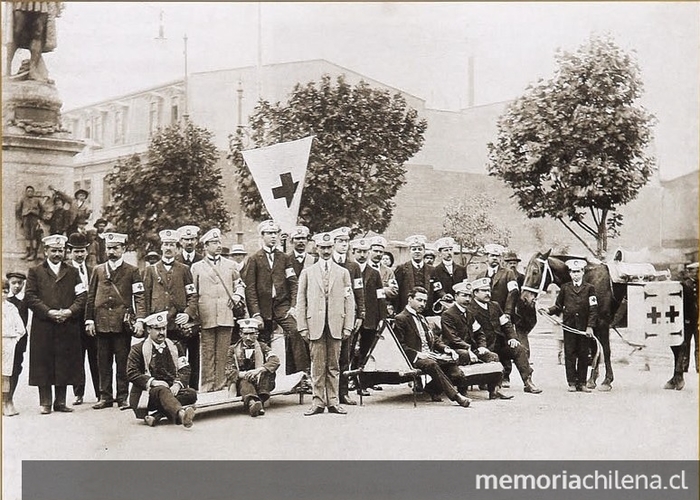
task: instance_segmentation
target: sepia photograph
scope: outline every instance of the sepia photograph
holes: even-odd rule
[[[698,262],[698,189],[700,162],[700,2],[2,2],[2,479],[2,500],[118,499],[135,497],[220,499],[263,494],[283,498],[570,498],[564,489],[584,490],[578,498],[623,498],[633,488],[640,498],[697,499],[699,489]]]

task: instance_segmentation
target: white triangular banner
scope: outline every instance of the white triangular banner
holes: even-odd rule
[[[296,225],[312,141],[315,136],[310,136],[305,138],[256,149],[241,152],[258,188],[265,206],[271,216],[280,226],[283,231],[288,232]]]

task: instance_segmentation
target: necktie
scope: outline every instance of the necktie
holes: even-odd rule
[[[299,263],[303,263],[304,259],[304,256],[299,256],[298,255],[297,260]]]
[[[185,258],[184,263],[189,266],[193,263],[192,262],[190,258]]]
[[[82,264],[79,268],[79,273],[80,271],[81,278],[84,278],[86,274],[85,270],[83,265]]]

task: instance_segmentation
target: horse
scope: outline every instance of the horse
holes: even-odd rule
[[[598,390],[605,391],[611,390],[614,377],[611,359],[610,344],[610,326],[619,305],[613,292],[610,272],[605,264],[587,264],[583,280],[594,286],[598,305],[598,316],[596,324],[593,329],[594,335],[602,346],[605,369],[605,377]],[[551,250],[545,253],[536,253],[529,261],[526,269],[524,281],[521,292],[521,298],[524,302],[533,306],[540,294],[546,291],[548,286],[553,283],[559,286],[572,280],[564,260],[550,256]],[[597,365],[592,371],[587,384],[588,388],[595,388],[599,374]]]

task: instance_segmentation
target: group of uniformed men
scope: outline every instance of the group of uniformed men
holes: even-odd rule
[[[517,271],[518,256],[498,245],[485,245],[488,269],[471,282],[464,267],[453,261],[453,239],[441,238],[434,245],[441,262],[434,266],[424,261],[427,239],[419,234],[406,239],[411,259],[393,269],[382,263],[387,244],[383,236],[350,240],[350,228],[344,227],[314,235],[316,255],[309,254],[310,231],[302,225],[290,232],[291,253],[280,250],[280,226],[270,219],[258,225],[262,247],[240,264],[222,257],[222,235],[216,227],[199,236],[199,228],[191,225],[160,231],[161,258],[141,271],[123,260],[127,235],[115,232],[104,233],[107,262],[92,268],[85,265],[87,242],[81,233],[44,237],[47,261],[29,270],[26,288],[26,304],[33,312],[29,383],[39,388],[41,414],[56,412],[73,412],[66,404],[66,385],[74,385],[75,405],[84,403],[84,357],[86,352],[98,401],[93,408],[146,406],[146,423],[153,426],[164,416],[187,427],[192,425],[197,390],[207,392],[236,387],[252,417],[264,414],[263,404],[273,389],[279,360],[269,347],[276,327],[283,330],[287,348],[287,373],[302,371],[310,374],[313,404],[304,414],[347,413],[342,405],[354,405],[345,371],[362,365],[374,342],[380,322],[388,318],[391,305],[398,313],[393,321],[394,333],[412,365],[432,379],[423,389],[437,402],[442,394],[465,408],[471,404],[466,392],[470,382],[459,365],[500,361],[505,370],[483,385],[491,399],[511,399],[500,390],[508,386],[512,363],[516,365],[526,393],[537,394],[542,391],[533,384],[527,337],[516,330],[518,294],[523,278]],[[567,351],[567,380],[574,390],[580,390],[583,350],[578,344]],[[443,304],[439,329],[427,322],[424,314]],[[559,312],[564,307],[559,301],[549,312]],[[131,336],[146,339],[131,347]],[[116,392],[113,388],[113,362],[116,366]],[[67,243],[71,255],[65,260],[64,248]],[[205,253],[195,251],[197,239]],[[143,391],[148,401],[139,404]],[[585,307],[596,305],[588,298]]]

